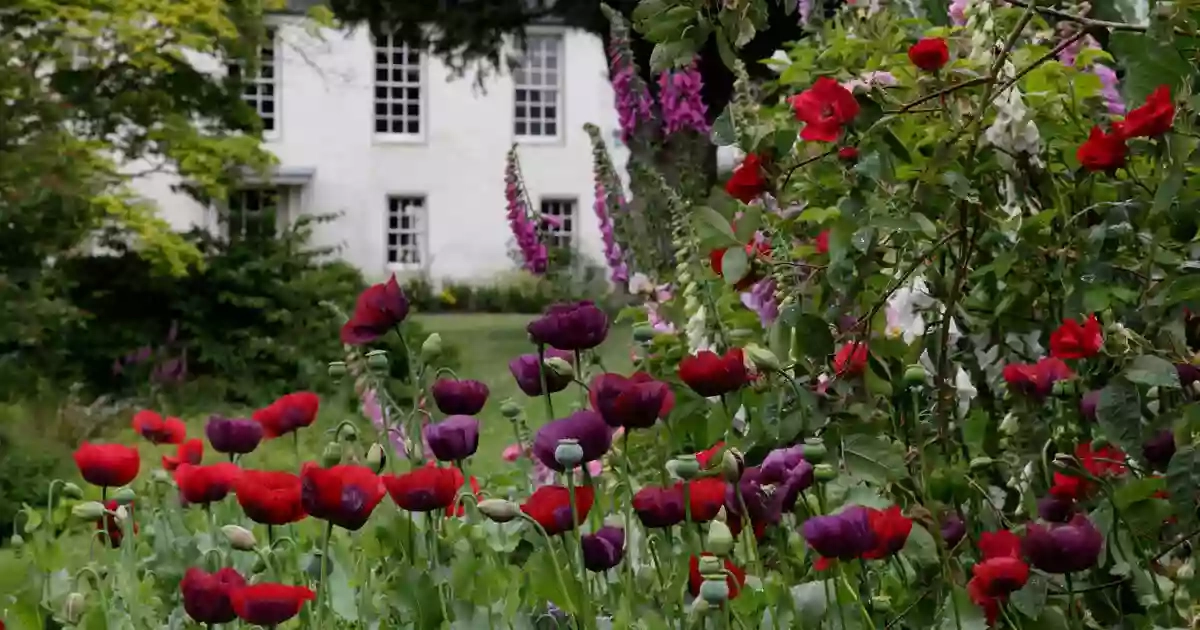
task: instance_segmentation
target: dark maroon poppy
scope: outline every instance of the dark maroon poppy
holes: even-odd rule
[[[351,531],[360,530],[372,512],[385,495],[386,491],[379,477],[367,467],[355,465],[339,465],[324,469],[311,461],[303,465],[301,475],[301,502],[306,512],[312,516]]]
[[[434,424],[427,425],[424,430],[426,439],[433,454],[439,461],[454,462],[464,460],[476,452],[479,440],[479,421],[471,416],[461,415],[454,415]]]
[[[410,512],[427,512],[450,508],[455,502],[459,489],[463,486],[464,476],[457,468],[451,467],[442,468],[434,465],[431,461],[430,465],[416,468],[409,472],[401,475],[383,475],[382,480],[388,493],[399,507]]]
[[[1182,387],[1186,388],[1191,387],[1193,383],[1200,381],[1200,366],[1194,365],[1190,363],[1176,363],[1175,367]]]
[[[532,454],[547,467],[558,472],[565,472],[565,467],[558,462],[555,456],[560,440],[576,440],[584,453],[580,465],[599,459],[605,455],[611,446],[612,430],[598,412],[583,409],[565,418],[552,421],[542,426],[535,435]]]
[[[510,371],[522,392],[529,396],[542,396],[541,375],[539,371],[539,356],[535,352],[518,356],[509,363]],[[545,373],[546,384],[550,394],[564,390],[572,381],[571,377],[559,375],[547,367]],[[556,358],[571,362],[574,356],[570,352],[552,349],[547,349],[544,354],[546,359]]]
[[[943,540],[947,547],[953,548],[966,536],[966,526],[963,520],[958,516],[954,514],[950,514],[943,518],[940,527],[940,533]]]
[[[542,527],[549,536],[554,536],[574,529],[571,510],[570,489],[560,486],[547,485],[539,487],[519,508]],[[590,485],[575,487],[575,511],[579,523],[585,522],[595,499],[595,491]]]
[[[719,396],[738,390],[749,381],[749,373],[746,366],[743,351],[739,348],[733,348],[721,356],[706,350],[684,358],[679,364],[678,371],[681,380],[698,394],[705,397]]]
[[[205,466],[200,466],[184,463],[177,468],[174,475],[182,498],[189,504],[206,504],[222,500],[233,488],[242,471],[236,464],[226,462]]]
[[[446,379],[439,379],[431,386],[431,392],[438,409],[448,415],[465,415],[469,416],[477,414],[483,409],[489,394],[489,389],[484,383],[474,380]]]
[[[527,326],[527,332],[535,343],[563,350],[576,351],[594,348],[605,340],[609,327],[609,317],[591,301],[581,301],[576,303],[552,305],[544,315]]]
[[[264,430],[263,425],[253,419],[237,418],[226,418],[215,415],[210,417],[205,427],[205,434],[209,442],[215,451],[227,454],[246,454],[254,451],[264,436]]]
[[[262,583],[234,589],[231,593],[231,602],[234,610],[239,618],[250,623],[265,627],[273,627],[283,623],[296,616],[305,602],[315,600],[315,593],[307,587],[268,583]]]
[[[341,339],[343,343],[351,345],[361,345],[373,342],[394,328],[406,318],[410,308],[408,300],[393,274],[387,282],[370,286],[358,297],[353,314],[341,330]]]
[[[141,410],[134,415],[132,426],[135,431],[154,444],[181,444],[186,438],[186,425],[178,418],[173,417],[165,418],[157,412],[146,410]]]
[[[302,520],[306,515],[301,500],[302,488],[300,479],[297,475],[285,472],[244,470],[234,484],[234,488],[238,502],[248,518],[258,523],[268,525],[282,525]]]
[[[1039,517],[1046,521],[1064,523],[1069,522],[1075,514],[1075,504],[1074,500],[1066,496],[1057,496],[1050,494],[1040,499],[1039,498],[1037,505]],[[1064,492],[1060,490],[1061,494],[1075,494],[1074,490]]]
[[[1092,390],[1087,392],[1081,397],[1080,404],[1080,412],[1082,417],[1089,421],[1096,421],[1096,417],[1097,409],[1102,390]]]
[[[93,444],[85,441],[74,453],[74,459],[84,480],[94,485],[104,487],[116,487],[128,484],[137,476],[140,466],[140,455],[136,449],[118,444]]]
[[[653,486],[644,487],[633,496],[632,506],[643,526],[650,528],[665,528],[674,526],[684,521],[685,515],[685,509],[681,486],[677,485],[665,488]]]
[[[225,567],[211,574],[199,568],[193,567],[188,569],[180,585],[184,608],[188,615],[197,622],[203,624],[226,624],[238,618],[232,607],[231,596],[232,591],[244,587],[246,583],[244,577],[233,568]]]
[[[1086,516],[1078,514],[1066,523],[1052,523],[1045,525],[1031,522],[1028,526],[1020,548],[1033,566],[1044,571],[1057,574],[1074,573],[1086,570],[1095,566],[1105,538]]]
[[[1151,466],[1160,471],[1165,471],[1176,451],[1174,433],[1170,430],[1162,430],[1144,442],[1142,449],[1143,457]]]
[[[602,572],[611,569],[621,562],[624,555],[625,531],[619,527],[603,526],[592,534],[582,535],[581,542],[584,567],[593,572]]]
[[[315,393],[304,391],[287,394],[281,397],[267,407],[254,412],[253,417],[262,427],[264,435],[267,439],[273,439],[296,431],[301,428],[310,426],[315,422],[319,409],[320,399]]]
[[[666,417],[674,407],[674,396],[667,384],[657,380],[643,372],[638,372],[627,378],[618,374],[609,373],[601,374],[593,378],[589,387],[591,405],[610,426],[630,429],[651,427],[660,418]]]

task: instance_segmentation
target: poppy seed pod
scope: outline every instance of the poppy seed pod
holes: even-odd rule
[[[818,481],[831,481],[837,477],[837,470],[828,464],[819,464],[814,467],[814,478]]]
[[[521,415],[523,411],[523,407],[512,400],[505,400],[501,406],[501,413],[503,417],[511,420],[515,419]]]
[[[420,358],[423,363],[428,363],[435,360],[440,357],[443,351],[443,343],[440,334],[435,332],[429,335],[423,342],[420,349]]]
[[[909,386],[914,386],[923,385],[926,381],[928,374],[924,367],[920,365],[915,364],[907,367],[903,375],[904,383]]]
[[[584,455],[583,449],[577,440],[571,439],[560,439],[556,447],[554,453],[554,458],[557,463],[567,469],[573,469],[581,463]]]
[[[550,357],[544,360],[544,366],[556,375],[565,379],[572,379],[575,374],[574,367],[566,360],[560,357]]]
[[[373,350],[366,353],[367,366],[373,370],[382,371],[388,369],[389,361],[385,350]]]
[[[803,458],[811,463],[816,464],[820,463],[828,453],[828,449],[820,438],[807,438],[804,442],[802,452]]]
[[[696,478],[700,472],[700,465],[695,455],[680,455],[675,460],[676,463],[674,472],[680,479],[689,480]]]
[[[72,482],[68,482],[62,485],[61,491],[62,495],[67,498],[78,500],[83,498],[83,491],[78,485]]]
[[[347,372],[347,364],[343,361],[333,361],[328,364],[328,376],[332,379],[337,380],[343,378]]]
[[[706,575],[700,587],[700,595],[702,599],[710,605],[717,606],[722,604],[729,599],[730,589],[723,575],[719,574]]]
[[[343,453],[341,445],[335,442],[331,442],[326,445],[321,456],[321,462],[323,467],[331,467],[337,465],[342,461]]]

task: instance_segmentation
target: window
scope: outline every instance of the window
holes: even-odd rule
[[[276,188],[248,188],[234,191],[230,194],[227,204],[228,237],[232,240],[253,240],[271,237],[275,235],[276,218],[281,197],[280,190]]]
[[[514,74],[515,94],[514,131],[517,137],[557,137],[560,124],[559,114],[561,94],[560,79],[562,38],[554,36],[530,36],[527,40],[527,48],[521,65]]]
[[[387,264],[408,267],[418,267],[424,263],[424,255],[426,215],[425,198],[418,196],[393,196],[388,198],[386,241]]]
[[[375,37],[375,76],[374,115],[375,133],[394,134],[417,135],[421,132],[421,53],[396,40],[392,35]]]
[[[546,245],[551,248],[558,249],[570,249],[573,243],[577,204],[575,200],[559,199],[542,199],[540,207],[540,228],[544,236]]]
[[[255,75],[242,77],[243,67],[238,63],[229,63],[228,70],[230,75],[244,79],[243,99],[255,108],[262,121],[264,131],[273,132],[277,130],[278,107],[277,81],[278,71],[275,43],[276,32],[272,29],[268,29],[258,51],[258,67]]]

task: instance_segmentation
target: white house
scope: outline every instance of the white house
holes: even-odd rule
[[[277,222],[290,221],[303,214],[344,213],[337,221],[316,227],[315,244],[340,246],[340,255],[374,279],[391,272],[425,273],[432,279],[482,280],[515,267],[508,257],[511,235],[506,220],[504,189],[505,155],[517,142],[525,183],[534,206],[560,217],[563,231],[579,252],[602,262],[602,246],[592,203],[593,189],[591,147],[582,125],[589,122],[600,126],[614,153],[618,151],[616,119],[603,42],[588,32],[552,26],[532,26],[520,69],[489,77],[481,90],[470,75],[456,79],[438,59],[384,39],[376,40],[365,27],[351,30],[315,29],[301,13],[271,15],[273,42],[262,50],[262,67],[246,95],[264,120],[266,147],[280,159],[276,171],[263,181],[250,181],[228,201],[229,222],[220,220],[221,213],[171,189],[180,180],[164,173],[138,178],[133,185],[140,195],[159,204],[162,216],[180,230],[196,226],[244,233],[266,227],[255,221],[257,209],[275,206]],[[624,155],[613,155],[615,164],[624,164]]]

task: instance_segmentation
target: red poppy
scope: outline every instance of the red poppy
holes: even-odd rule
[[[1054,383],[1060,381],[1069,379],[1075,376],[1071,369],[1060,359],[1053,357],[1041,358],[1036,364],[1009,364],[1004,367],[1002,374],[1005,381],[1016,392],[1035,398],[1043,398],[1052,393]]]
[[[903,516],[899,506],[892,506],[885,510],[872,509],[868,508],[868,517],[870,528],[874,534],[875,546],[870,550],[864,553],[862,557],[866,559],[881,559],[889,557],[900,551],[905,545],[913,525],[913,520]]]
[[[1006,557],[1020,557],[1021,540],[1015,533],[1006,530],[983,532],[979,540],[979,549],[984,560]]]
[[[569,488],[553,485],[546,485],[538,488],[521,506],[521,511],[528,515],[546,531],[547,535],[554,536],[573,529]],[[575,488],[575,505],[578,521],[583,523],[592,507],[595,496],[594,490],[591,486],[584,485]]]
[[[834,142],[838,139],[844,126],[852,121],[859,112],[860,108],[852,93],[830,77],[819,77],[811,88],[789,99],[797,120],[806,123],[799,136],[804,140]]]
[[[691,518],[693,522],[708,522],[715,518],[724,505],[726,494],[726,484],[722,479],[714,477],[707,477],[688,482],[688,494]]]
[[[199,568],[190,567],[179,585],[185,611],[196,622],[209,625],[229,623],[237,617],[232,607],[231,596],[232,592],[245,586],[246,582],[243,576],[234,569],[229,567],[223,568],[211,574]]]
[[[967,585],[968,595],[973,602],[984,610],[989,624],[994,624],[998,616],[1001,603],[1005,601],[1011,593],[1022,588],[1028,580],[1030,569],[1028,565],[1017,557],[998,557],[975,564],[972,570],[973,576]]]
[[[348,530],[356,531],[364,525],[372,512],[387,492],[378,476],[368,467],[356,465],[338,465],[325,469],[312,462],[306,462],[301,469],[301,503],[307,513],[316,518],[324,520]]]
[[[446,517],[462,517],[466,515],[466,508],[461,502],[446,508]],[[481,488],[475,476],[470,476],[467,480],[470,486],[473,495],[477,502],[483,498]]]
[[[183,499],[190,504],[206,504],[222,500],[233,488],[242,471],[236,464],[226,462],[205,466],[200,466],[184,463],[176,469],[174,476]]]
[[[283,472],[244,470],[234,484],[234,490],[239,504],[248,518],[257,523],[268,525],[282,525],[302,520],[306,515],[301,501],[302,487],[300,478],[295,474]]]
[[[1053,476],[1053,485],[1049,488],[1049,493],[1056,498],[1066,500],[1081,500],[1085,498],[1090,491],[1090,484],[1085,480],[1079,477],[1072,476],[1059,472],[1055,472]]]
[[[857,148],[852,146],[849,146],[840,148],[837,154],[839,159],[846,162],[852,162],[856,161],[859,155],[859,152]]]
[[[729,591],[729,599],[735,599],[740,593],[740,589],[745,585],[746,577],[745,572],[725,558],[724,565],[726,573],[726,580]],[[694,555],[689,558],[689,592],[694,596],[698,596],[704,579],[699,568],[699,557]],[[712,556],[712,553],[702,553],[701,556]]]
[[[727,194],[745,203],[749,203],[766,191],[768,183],[763,171],[763,164],[759,155],[752,153],[746,156],[742,162],[733,172],[725,187]]]
[[[204,445],[202,440],[198,438],[194,438],[186,441],[177,447],[177,451],[175,455],[162,455],[162,465],[165,470],[170,471],[175,471],[181,464],[186,463],[196,465],[200,464],[203,458]]]
[[[1126,454],[1117,447],[1110,444],[1094,449],[1091,442],[1078,444],[1074,453],[1082,468],[1093,477],[1115,477],[1124,474],[1127,469],[1125,464]],[[1094,484],[1087,479],[1063,473],[1055,472],[1053,486],[1049,489],[1052,495],[1061,499],[1083,500],[1092,492]]]
[[[1093,171],[1102,171],[1111,172],[1125,164],[1127,149],[1124,137],[1118,133],[1105,134],[1099,126],[1093,126],[1087,140],[1078,149],[1076,155],[1077,159],[1086,170]]]
[[[254,412],[253,419],[261,423],[266,439],[275,438],[296,431],[301,428],[310,426],[315,422],[319,409],[319,397],[312,392],[302,391],[288,394],[281,397],[267,407]]]
[[[307,587],[268,583],[246,586],[233,590],[230,597],[233,608],[239,618],[252,624],[267,627],[273,627],[295,617],[300,611],[305,602],[315,600],[315,593]]]
[[[866,370],[868,358],[868,349],[865,342],[850,342],[843,345],[834,356],[833,363],[835,373],[840,376],[849,377],[861,376]]]
[[[908,57],[913,64],[922,70],[931,72],[941,69],[949,61],[949,53],[947,43],[943,38],[923,38],[908,49]]]
[[[1126,115],[1124,120],[1114,124],[1115,132],[1124,138],[1161,136],[1171,129],[1175,112],[1175,107],[1172,101],[1169,85],[1161,85],[1148,97],[1145,104],[1132,110]]]
[[[118,444],[93,444],[85,441],[74,453],[74,459],[84,480],[91,484],[103,487],[116,487],[128,484],[137,476],[140,466],[140,455],[136,449]]]
[[[170,417],[165,419],[159,413],[148,410],[141,410],[133,416],[132,426],[135,431],[149,441],[155,444],[181,444],[186,438],[186,426],[180,418]]]
[[[448,509],[453,505],[464,480],[461,471],[454,467],[441,468],[431,461],[427,466],[416,468],[409,472],[398,476],[389,474],[382,476],[382,480],[387,491],[398,506],[405,510],[413,512],[427,512],[440,509]]]
[[[814,242],[817,254],[826,255],[829,251],[829,246],[830,230],[825,230],[819,233]]]
[[[1064,320],[1059,328],[1052,332],[1050,336],[1050,348],[1052,356],[1061,359],[1080,359],[1092,357],[1098,354],[1104,342],[1100,324],[1093,312],[1082,325],[1075,319]]]
[[[710,468],[710,462],[714,456],[724,448],[725,444],[722,440],[721,442],[718,442],[708,449],[696,453],[696,457],[702,468]]]
[[[106,513],[96,522],[97,530],[104,532],[103,537],[108,540],[111,547],[115,549],[121,546],[125,533],[125,525],[119,522],[114,514]],[[115,513],[121,506],[114,500],[108,500],[104,506],[107,512]],[[134,516],[132,502],[124,506],[128,519],[132,520]],[[139,529],[136,522],[132,522],[133,533],[138,533]]]
[[[704,350],[683,359],[679,364],[678,371],[680,379],[698,394],[705,397],[718,396],[738,390],[750,380],[742,349],[732,348],[722,356],[710,351]]]
[[[645,528],[668,528],[683,522],[686,515],[685,511],[681,484],[668,487],[646,486],[637,491],[632,498],[631,505]]]
[[[759,260],[771,256],[772,250],[769,243],[764,240],[757,243],[749,243],[744,247],[748,260],[748,270],[745,276],[738,280],[734,285],[734,290],[745,291],[765,276]],[[723,248],[712,251],[709,256],[710,264],[715,274],[724,278],[723,269],[723,257],[728,248]]]
[[[360,345],[373,342],[397,326],[407,317],[409,310],[408,300],[393,274],[387,282],[373,285],[362,292],[357,300],[353,314],[340,331],[343,344]]]

